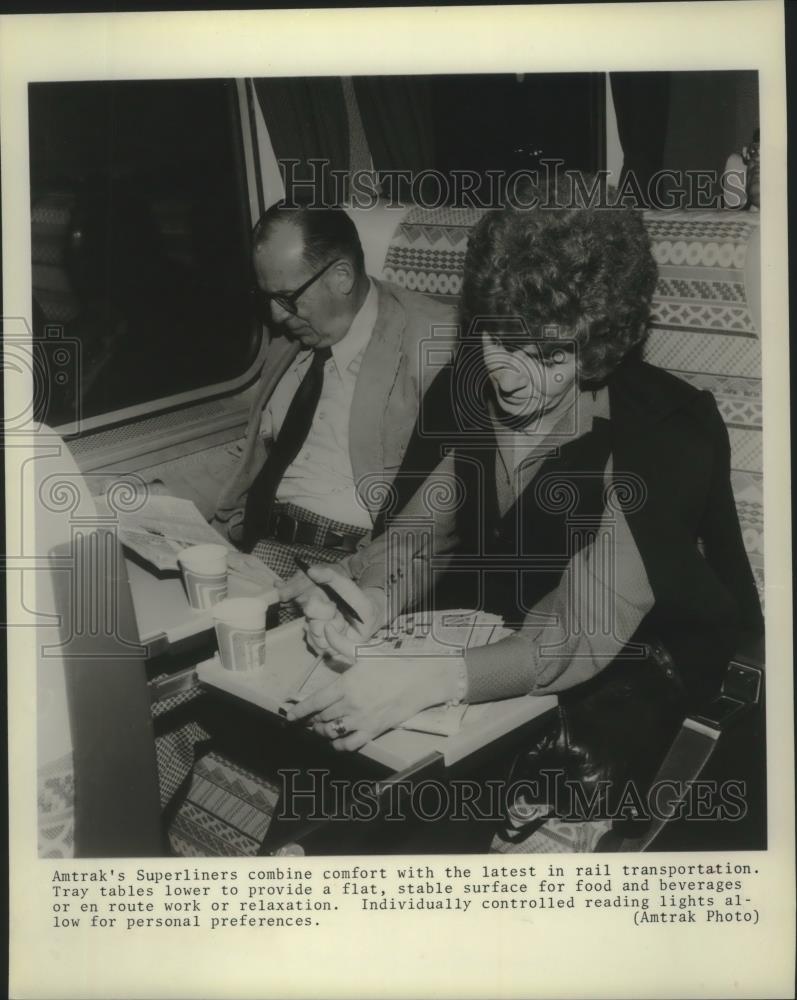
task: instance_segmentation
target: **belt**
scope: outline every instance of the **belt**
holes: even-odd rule
[[[270,520],[268,537],[287,544],[298,544],[343,550],[350,553],[356,551],[358,544],[367,532],[363,530],[354,530],[348,533],[326,528],[316,523],[300,519],[282,511],[275,511]]]

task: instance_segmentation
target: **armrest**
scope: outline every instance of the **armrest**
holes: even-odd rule
[[[746,636],[740,643],[734,656],[729,663],[719,694],[699,712],[694,712],[686,717],[656,775],[652,784],[667,782],[680,789],[658,798],[660,814],[641,836],[625,837],[614,828],[599,843],[598,850],[629,851],[645,851],[661,832],[668,821],[675,818],[678,804],[684,796],[686,787],[700,776],[722,735],[754,710],[761,700],[764,676],[764,636]]]
[[[748,635],[743,636],[743,637],[731,662],[738,662],[755,668],[761,671],[764,669],[765,655],[765,638],[763,634],[757,635]]]
[[[754,709],[760,703],[764,677],[764,636],[744,636],[728,667],[719,693],[703,710],[691,714],[683,724],[690,728],[707,729],[717,737]]]

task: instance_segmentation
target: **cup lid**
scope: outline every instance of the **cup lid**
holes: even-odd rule
[[[215,604],[212,609],[214,618],[222,621],[249,622],[254,618],[265,614],[268,604],[262,597],[239,597],[237,598],[227,598]]]
[[[179,562],[191,563],[197,561],[218,559],[222,558],[226,559],[228,549],[224,545],[212,543],[206,543],[188,547],[179,552],[177,557]]]

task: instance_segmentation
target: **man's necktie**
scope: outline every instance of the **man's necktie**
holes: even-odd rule
[[[258,540],[266,536],[277,489],[287,469],[297,456],[309,433],[322,391],[325,365],[331,354],[331,348],[315,349],[311,363],[301,383],[290,404],[276,440],[272,444],[266,462],[249,489],[245,509],[243,539],[244,551],[250,552]]]

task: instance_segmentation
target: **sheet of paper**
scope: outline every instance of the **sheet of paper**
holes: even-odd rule
[[[247,554],[231,549],[227,555],[228,578],[231,586],[234,580],[238,585],[241,597],[249,589],[248,585],[253,585],[256,591],[266,590],[277,586],[282,582],[282,578],[255,556]]]
[[[376,636],[382,643],[407,656],[457,655],[464,650],[497,641],[510,633],[498,616],[470,610],[450,610],[430,614],[401,616],[389,627]],[[425,709],[403,723],[400,728],[439,735],[450,736],[459,732],[466,717],[467,707],[450,705]]]
[[[467,648],[470,641],[474,646],[497,640],[510,632],[497,616],[473,611],[455,611],[423,616],[407,615],[397,619],[393,626],[378,633],[368,649],[370,655],[391,657],[400,671],[405,658],[438,655],[454,655]],[[304,640],[304,623],[298,620],[266,633],[266,666],[249,677],[275,710],[286,701],[305,698],[334,679],[336,674],[346,669],[347,665],[314,655]],[[441,705],[425,709],[403,723],[399,728],[442,736],[452,736],[460,731],[470,709],[467,705]],[[217,659],[201,667],[200,678],[210,683],[227,679]]]
[[[126,546],[159,570],[179,570],[177,555],[186,547],[202,544],[220,544],[231,550],[231,545],[206,521],[192,501],[163,495],[149,494],[142,496],[141,506],[133,511],[114,511],[118,519],[120,541]],[[100,513],[112,513],[104,497],[98,497],[96,501]]]
[[[548,712],[557,704],[555,696],[510,699],[467,706],[433,708],[419,714],[411,723],[382,734],[359,751],[366,757],[394,770],[401,770],[414,764],[431,753],[441,754],[447,765],[452,765],[496,739],[531,720]],[[282,714],[298,694],[303,698],[331,682],[343,667],[317,657],[305,643],[303,621],[296,620],[266,633],[266,666],[256,671],[231,671],[224,669],[217,655],[197,666],[197,676],[201,682],[234,695],[273,714]],[[402,656],[396,658],[396,669],[401,669]]]

